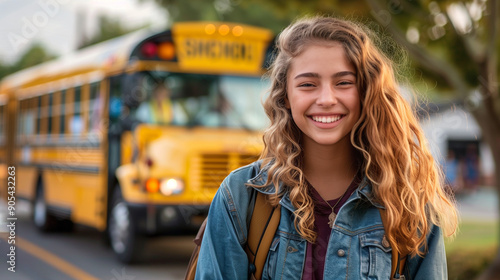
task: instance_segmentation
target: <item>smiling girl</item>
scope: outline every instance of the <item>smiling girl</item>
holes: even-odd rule
[[[352,22],[328,17],[316,17],[297,21],[285,29],[277,40],[277,55],[270,71],[271,91],[263,106],[272,123],[264,134],[265,149],[259,161],[234,171],[225,179],[212,203],[198,262],[196,279],[248,279],[252,272],[244,249],[247,239],[248,224],[256,191],[266,194],[271,205],[281,205],[281,219],[265,263],[262,279],[405,279],[447,279],[443,234],[452,235],[456,230],[457,216],[454,205],[444,192],[439,170],[429,151],[424,136],[410,107],[399,92],[390,60],[374,46],[363,27]],[[393,250],[406,257],[404,275],[391,275],[391,254]],[[384,228],[379,209],[386,212],[387,223]]]

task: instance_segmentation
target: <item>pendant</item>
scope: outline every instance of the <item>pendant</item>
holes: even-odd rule
[[[328,219],[329,217],[329,221],[328,224],[330,228],[333,228],[334,223],[337,215],[332,211],[333,212],[329,215]]]

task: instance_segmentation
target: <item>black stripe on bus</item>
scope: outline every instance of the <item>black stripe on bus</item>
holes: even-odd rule
[[[78,166],[59,163],[42,164],[24,163],[19,163],[18,166],[29,167],[35,167],[39,169],[56,170],[70,172],[86,173],[97,174],[100,172],[100,168],[95,166]]]
[[[44,140],[32,141],[21,143],[18,146],[19,148],[24,147],[71,147],[92,148],[97,148],[101,146],[101,140],[95,141],[91,139],[87,139],[83,140],[79,139],[77,140],[56,140],[50,141]]]

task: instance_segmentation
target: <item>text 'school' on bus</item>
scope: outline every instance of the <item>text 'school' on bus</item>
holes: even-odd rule
[[[222,180],[231,170],[256,160],[262,148],[260,131],[268,124],[260,102],[267,86],[260,79],[272,51],[272,33],[266,29],[229,23],[181,23],[164,32],[152,34],[141,31],[93,46],[66,57],[21,71],[4,79],[0,86],[0,159],[2,164],[16,167],[16,198],[32,201],[34,222],[40,230],[48,231],[78,223],[106,232],[117,255],[123,262],[131,262],[136,257],[146,236],[195,231],[206,216],[210,202]]]

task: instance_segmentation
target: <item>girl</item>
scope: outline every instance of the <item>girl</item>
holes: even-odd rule
[[[286,28],[277,39],[277,56],[270,69],[271,91],[263,106],[272,123],[264,134],[265,147],[260,161],[234,171],[225,179],[212,203],[198,261],[196,279],[248,279],[251,272],[244,249],[247,237],[247,228],[256,191],[265,193],[273,205],[281,205],[281,218],[265,264],[262,279],[391,279],[391,251],[395,250],[407,258],[404,275],[399,279],[447,279],[443,234],[453,235],[457,224],[457,215],[453,204],[442,190],[440,172],[426,145],[425,138],[410,107],[400,94],[390,60],[374,46],[363,27],[352,22],[326,17],[316,17],[298,21]],[[389,221],[384,229],[379,209],[385,209]]]

